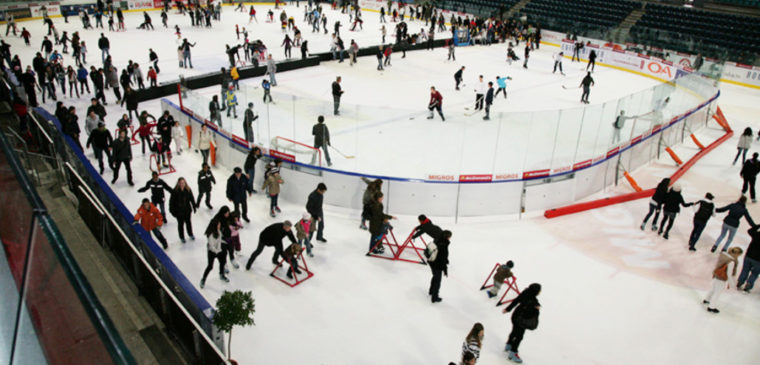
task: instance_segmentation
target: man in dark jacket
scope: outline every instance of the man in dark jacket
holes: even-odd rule
[[[291,243],[295,244],[296,242],[295,238],[292,232],[292,226],[291,222],[286,220],[282,223],[276,223],[269,226],[260,233],[258,245],[256,249],[252,254],[246,264],[246,270],[250,270],[252,265],[256,258],[266,246],[271,246],[275,248],[275,252],[272,258],[272,263],[276,265],[278,262],[278,257],[282,256],[283,250],[282,239],[287,236]]]
[[[657,186],[653,195],[649,203],[649,210],[642,223],[640,227],[644,231],[647,222],[651,215],[655,212],[654,218],[652,224],[652,231],[657,231],[657,222],[662,205],[670,183],[670,178],[664,178]]]
[[[318,118],[318,123],[313,126],[312,130],[312,134],[314,137],[314,147],[317,149],[322,148],[324,152],[325,157],[328,167],[332,165],[331,160],[329,154],[328,147],[330,144],[330,135],[328,127],[324,123],[324,117],[320,115]],[[317,156],[315,153],[312,157],[311,165],[315,163]]]
[[[98,45],[102,52],[102,62],[105,63],[106,57],[111,55],[109,53],[110,45],[109,38],[105,37],[103,33],[101,33],[101,36],[98,41]]]
[[[246,192],[250,195],[252,194],[252,190],[250,189],[247,177],[242,173],[242,169],[239,167],[234,167],[234,173],[227,179],[226,194],[227,198],[234,204],[234,211],[239,212],[242,205],[242,217],[246,222],[250,222],[247,216],[247,199]]]
[[[323,236],[324,222],[323,207],[323,196],[327,189],[326,185],[323,183],[319,183],[316,189],[310,193],[306,206],[307,211],[318,224],[317,231],[317,240],[326,244],[327,240]]]
[[[465,66],[462,66],[454,75],[455,80],[456,84],[456,90],[460,90],[459,87],[460,83],[462,82],[463,76],[463,72],[465,68]]]
[[[215,184],[216,182],[208,164],[203,162],[202,166],[202,170],[199,171],[197,180],[199,192],[197,199],[196,206],[200,206],[200,203],[204,194],[205,194],[206,198],[206,205],[209,209],[213,209],[210,203],[210,193],[212,189],[212,183]]]
[[[244,170],[246,174],[248,181],[248,189],[254,194],[258,192],[253,188],[253,182],[255,175],[255,165],[257,161],[261,156],[261,151],[259,147],[253,146],[249,151],[244,164]]]
[[[111,147],[114,164],[114,175],[111,183],[114,184],[118,178],[121,165],[124,164],[127,172],[127,179],[130,186],[134,186],[132,179],[131,161],[132,157],[131,146],[131,142],[126,137],[126,130],[120,130],[118,138],[112,142]]]
[[[209,120],[217,125],[221,127],[222,125],[220,109],[220,105],[218,101],[217,95],[212,95],[212,99],[209,103]]]
[[[755,189],[756,176],[760,173],[760,160],[758,160],[758,153],[753,153],[753,157],[745,162],[739,175],[743,178],[742,194],[746,193],[749,188],[751,198],[753,203],[757,202],[756,198]]]
[[[103,73],[103,69],[97,69],[93,66],[91,66],[90,73],[89,75],[94,87],[95,98],[103,101],[103,105],[107,105],[104,92],[105,82]]]
[[[105,127],[103,122],[98,122],[98,128],[92,131],[86,143],[87,148],[92,147],[94,154],[99,163],[100,174],[102,175],[104,171],[103,160],[104,151],[108,159],[108,163],[109,167],[112,167],[112,159],[109,147],[113,142],[111,134]]]
[[[368,255],[371,253],[376,254],[381,254],[385,252],[381,244],[379,244],[389,227],[388,220],[395,219],[395,217],[384,213],[383,201],[384,197],[383,192],[377,192],[369,209],[369,223],[370,241]]]
[[[167,144],[170,144],[172,140],[172,128],[174,125],[174,119],[168,113],[166,110],[164,114],[160,119],[159,117],[156,127],[157,127],[157,131],[160,135],[162,140]]]
[[[94,98],[91,99],[91,104],[88,108],[87,111],[87,116],[88,114],[89,116],[90,112],[95,112],[95,114],[99,117],[101,121],[103,121],[107,114],[105,108],[101,105],[98,103],[98,99]]]
[[[709,191],[705,196],[705,199],[701,200],[696,203],[699,207],[693,218],[693,229],[689,241],[689,251],[696,251],[695,244],[699,239],[708,221],[714,213],[714,205],[712,201],[714,197]]]
[[[423,214],[418,216],[418,221],[420,224],[414,228],[412,238],[413,239],[419,238],[422,234],[426,234],[432,238],[433,240],[437,240],[441,235],[443,231],[439,226],[433,224],[432,221]]]
[[[752,239],[747,249],[743,263],[743,266],[737,282],[737,289],[741,289],[741,286],[746,282],[746,286],[742,289],[748,293],[751,291],[757,278],[760,273],[760,231],[760,226],[753,226],[748,232]]]
[[[126,101],[126,106],[129,116],[130,120],[132,120],[132,114],[134,113],[136,118],[140,116],[137,111],[138,107],[138,95],[130,86],[125,87],[125,92],[122,100],[121,101],[120,105],[123,105]]]
[[[488,82],[488,89],[485,98],[485,110],[486,114],[483,118],[483,120],[490,120],[490,106],[492,105],[493,101],[494,93],[493,82]]]
[[[244,130],[244,135],[247,142],[252,143],[254,142],[254,135],[252,129],[252,122],[258,119],[258,115],[255,115],[253,108],[254,104],[252,102],[248,102],[248,107],[245,111],[244,116],[243,126]]]
[[[65,119],[63,126],[64,133],[70,136],[75,142],[79,146],[80,150],[84,150],[83,149],[79,140],[79,137],[81,130],[78,124],[78,117],[76,114],[76,107],[72,106],[68,108],[68,113],[64,119]]]
[[[339,75],[334,82],[332,84],[332,93],[334,101],[334,115],[339,115],[340,98],[344,92],[341,87],[340,82],[341,82],[341,78]]]
[[[680,211],[680,206],[688,207],[694,204],[685,202],[681,193],[681,188],[679,183],[675,183],[667,193],[664,200],[663,216],[658,233],[663,235],[664,240],[669,238],[669,232],[673,225],[675,217]],[[668,224],[666,229],[666,223]]]
[[[436,259],[428,262],[430,266],[433,275],[430,284],[429,293],[432,303],[436,303],[442,301],[439,295],[440,286],[441,284],[442,274],[447,276],[447,266],[449,262],[448,260],[450,239],[453,234],[447,230],[442,232],[438,239],[434,240],[437,250]]]
[[[137,190],[141,193],[150,189],[151,193],[151,201],[155,206],[159,207],[165,223],[168,221],[165,212],[165,200],[164,189],[171,194],[172,189],[164,180],[159,178],[159,174],[155,171],[152,171],[152,178],[146,182],[145,186]]]

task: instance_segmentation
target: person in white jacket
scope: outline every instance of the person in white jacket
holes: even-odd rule
[[[562,68],[562,62],[564,55],[563,51],[558,53],[553,54],[554,62],[554,66],[553,73],[555,73],[559,67],[560,74],[565,75]]]
[[[482,75],[481,74],[475,88],[476,98],[475,106],[475,110],[482,110],[483,108],[484,97],[487,90],[486,84]]]
[[[703,301],[703,304],[707,305],[707,311],[718,314],[719,312],[715,305],[720,295],[727,287],[731,287],[732,280],[728,277],[736,277],[737,272],[738,258],[742,255],[743,251],[740,247],[733,247],[727,251],[729,253],[723,252],[721,253],[713,270],[712,277],[712,287]]]
[[[746,160],[746,155],[749,148],[751,147],[753,138],[753,133],[751,128],[747,127],[739,138],[737,149],[737,153],[735,158],[733,161],[733,165],[735,165],[741,154],[742,158],[742,165]]]
[[[171,130],[172,140],[174,141],[175,145],[175,150],[177,153],[177,155],[181,155],[182,151],[182,143],[180,140],[184,135],[184,134],[181,127],[179,122],[175,121],[173,126]]]
[[[201,131],[199,132],[198,147],[203,157],[203,163],[207,165],[210,152],[211,145],[213,137],[206,124],[201,127]]]
[[[207,255],[208,263],[201,280],[200,284],[200,288],[204,288],[207,276],[213,268],[214,260],[218,260],[220,264],[220,279],[225,282],[229,282],[229,280],[225,274],[226,254],[227,253],[223,248],[222,230],[227,228],[222,226],[222,222],[220,218],[215,217],[210,223],[205,233],[207,237]]]

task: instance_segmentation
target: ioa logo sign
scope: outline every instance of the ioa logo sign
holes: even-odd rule
[[[662,74],[666,74],[669,80],[672,78],[672,75],[670,67],[666,65],[662,65],[659,63],[650,61],[647,65],[647,69],[652,73],[656,75]]]

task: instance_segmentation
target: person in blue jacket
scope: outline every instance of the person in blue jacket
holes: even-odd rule
[[[512,78],[508,76],[506,77],[497,76],[496,79],[498,87],[497,91],[495,92],[494,96],[498,96],[500,92],[503,92],[505,100],[507,98],[506,85],[506,80],[512,80]]]
[[[89,74],[88,72],[82,64],[80,64],[78,69],[77,72],[77,78],[79,85],[81,94],[84,94],[84,89],[86,88],[87,89],[87,93],[91,93],[87,79]]]
[[[746,206],[747,197],[742,195],[738,201],[721,208],[717,208],[715,212],[719,213],[727,211],[728,212],[726,216],[719,236],[711,249],[711,252],[715,252],[723,239],[728,232],[728,237],[722,251],[725,252],[730,245],[735,235],[740,223],[740,220],[743,216],[751,226],[755,226],[755,224],[748,212]]]

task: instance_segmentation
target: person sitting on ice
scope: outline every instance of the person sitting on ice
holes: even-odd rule
[[[418,221],[420,224],[414,228],[412,236],[413,240],[425,234],[429,236],[434,240],[438,239],[438,237],[443,233],[442,229],[438,226],[433,224],[432,221],[423,214],[418,216]]]
[[[511,260],[504,263],[506,264],[499,265],[493,278],[493,286],[487,293],[490,299],[497,296],[504,281],[513,276],[511,269],[515,266]]]

